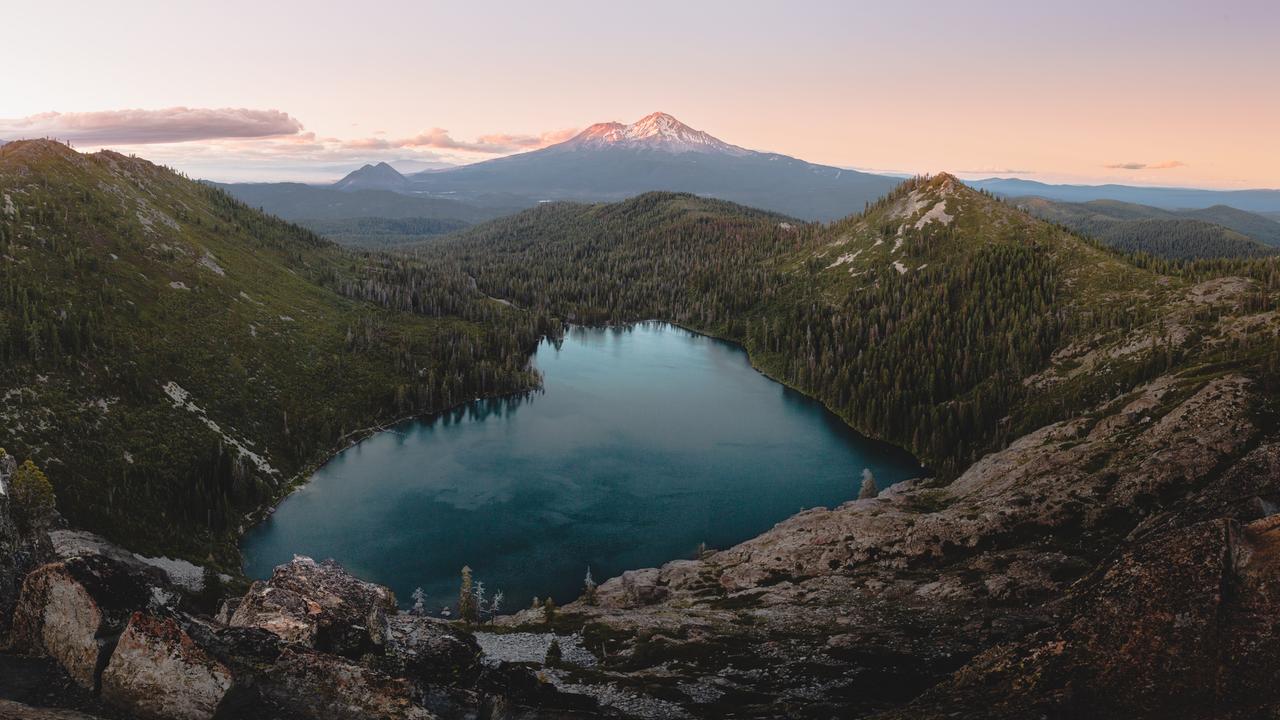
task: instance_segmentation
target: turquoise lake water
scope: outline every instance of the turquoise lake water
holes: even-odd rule
[[[482,400],[431,420],[407,422],[371,437],[336,456],[246,537],[242,547],[247,574],[260,579],[296,554],[335,559],[360,577],[390,586],[405,605],[416,586],[425,589],[433,612],[456,601],[460,567],[468,564],[490,592],[501,588],[508,611],[528,606],[533,596],[552,596],[561,604],[577,597],[588,565],[598,582],[629,569],[656,566],[673,559],[692,557],[700,542],[721,549],[754,536],[803,508],[836,505],[857,496],[863,468],[871,468],[881,488],[923,472],[909,454],[858,435],[820,404],[754,371],[741,347],[660,323],[646,323],[624,328],[572,328],[559,347],[544,341],[533,360],[544,375],[544,391],[522,398]]]

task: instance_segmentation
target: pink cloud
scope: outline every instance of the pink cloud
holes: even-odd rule
[[[545,147],[572,137],[577,132],[571,129],[545,132],[539,135],[493,134],[481,136],[474,142],[460,141],[451,137],[446,129],[432,128],[413,137],[392,141],[389,146],[407,148],[425,147],[491,154],[502,154]]]
[[[262,138],[302,134],[303,125],[286,113],[276,110],[258,110],[242,108],[197,108],[173,107],[156,110],[130,109],[124,110],[62,113],[48,112],[15,119],[0,119],[0,136],[9,139],[40,137],[51,137],[85,145],[136,145],[241,138]]]

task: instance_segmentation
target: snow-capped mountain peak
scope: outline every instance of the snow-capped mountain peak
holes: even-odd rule
[[[562,149],[608,148],[612,147],[653,150],[674,153],[716,153],[740,156],[750,154],[748,150],[724,142],[705,132],[693,129],[667,113],[655,112],[629,125],[616,122],[600,123],[590,126],[573,138],[560,145]]]

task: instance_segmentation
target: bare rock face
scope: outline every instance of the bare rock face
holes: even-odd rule
[[[232,671],[199,645],[172,619],[135,612],[117,643],[101,680],[102,697],[112,704],[129,709],[140,717],[155,720],[212,720],[233,682]]]
[[[295,557],[293,561],[277,567],[269,581],[254,583],[230,616],[230,625],[240,627],[257,627],[270,631],[285,641],[356,659],[367,652],[380,652],[386,641],[389,614],[396,612],[395,595],[386,587],[358,580],[331,560],[320,563],[305,557]]]
[[[479,671],[481,650],[474,637],[468,633],[462,632],[443,622],[427,618],[404,615],[396,615],[389,618],[389,631],[382,665],[394,674],[424,681],[442,683],[459,683],[473,680]]]
[[[290,709],[296,715],[317,720],[364,720],[368,718],[383,718],[387,720],[427,720],[433,716],[415,702],[413,685],[407,680],[391,677],[344,659],[321,653],[286,648],[272,665],[253,682],[262,699]]]
[[[1072,620],[1063,627],[1041,631],[1019,642],[992,648],[910,706],[885,717],[938,718],[977,713],[981,708],[995,717],[1039,716],[1119,718],[1154,717],[1271,717],[1280,705],[1280,688],[1273,682],[1280,657],[1280,592],[1275,581],[1280,572],[1280,515],[1242,525],[1235,520],[1217,519],[1157,533],[1125,553],[1067,599],[1066,607]]]
[[[14,616],[14,644],[20,650],[53,657],[83,688],[96,689],[100,672],[109,657],[117,639],[135,610],[165,604],[175,597],[157,584],[154,576],[136,573],[128,567],[101,556],[75,557],[41,566],[26,576]]]
[[[1280,444],[1258,420],[1259,388],[1247,377],[1228,375],[1202,381],[1167,376],[1100,405],[1090,414],[1042,427],[978,461],[945,488],[910,482],[889,488],[876,497],[800,512],[752,540],[706,557],[628,573],[600,584],[595,603],[573,602],[561,608],[562,622],[579,627],[589,647],[601,649],[601,668],[646,682],[694,716],[731,708],[743,717],[867,715],[906,704],[929,689],[972,670],[972,683],[948,685],[926,715],[1052,717],[1060,708],[1082,708],[1081,717],[1138,717],[1142,702],[1170,710],[1211,699],[1239,703],[1248,693],[1196,695],[1192,685],[1222,685],[1275,666],[1261,643],[1248,650],[1258,662],[1210,661],[1215,652],[1249,655],[1213,639],[1222,626],[1217,616],[1236,587],[1278,584],[1280,568],[1251,562],[1251,573],[1240,574],[1242,558],[1259,558],[1252,524],[1280,510]],[[1248,602],[1251,629],[1230,632],[1238,638],[1272,638],[1268,593],[1259,588]],[[1013,685],[1037,687],[1050,704],[997,706],[1000,694],[984,691],[1000,684],[1007,695]],[[1132,705],[1105,706],[1098,697],[1135,697]],[[1086,603],[1063,604],[1087,588],[1098,588]],[[995,647],[1011,653],[982,665]],[[681,667],[679,680],[664,680],[674,663]],[[1034,648],[1018,644],[1054,632]],[[537,622],[524,614],[504,623]],[[1161,705],[1162,691],[1180,700]],[[1118,550],[1132,553],[1113,567]],[[1110,677],[1091,676],[1102,667]]]

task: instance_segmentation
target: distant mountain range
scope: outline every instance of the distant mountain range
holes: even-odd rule
[[[1033,196],[1068,202],[1086,202],[1096,200],[1113,200],[1170,209],[1207,208],[1218,204],[1252,212],[1280,213],[1280,190],[1266,189],[1227,191],[1187,188],[1131,186],[1114,184],[1098,185],[1058,185],[1013,178],[989,178],[979,180],[965,181],[967,185],[1007,197]]]
[[[1036,216],[1062,225],[1124,251],[1139,252],[1174,259],[1186,259],[1212,257],[1255,257],[1276,254],[1280,245],[1280,224],[1264,216],[1221,205],[1202,209],[1174,210],[1111,200],[1098,200],[1082,203],[1062,202],[1039,197],[1013,198],[1016,206]]]
[[[902,179],[806,162],[789,156],[743,148],[688,126],[667,113],[656,112],[630,124],[616,122],[596,123],[568,140],[542,149],[468,165],[404,174],[387,162],[365,165],[328,187],[283,183],[221,185],[225,190],[251,205],[302,224],[347,244],[382,245],[419,240],[552,200],[615,201],[654,191],[675,191],[722,199],[811,221],[830,221],[848,216],[888,193]],[[1272,245],[1280,244],[1280,238],[1267,222],[1276,218],[1251,213],[1280,213],[1280,190],[1223,191],[1115,185],[1055,185],[1019,179],[990,178],[966,183],[1004,197],[1035,196],[1049,201],[1079,203],[1103,200],[1146,206],[1151,210],[1206,209],[1198,216],[1158,217],[1148,210],[1141,213],[1145,221],[1158,220],[1200,249],[1220,246],[1232,254],[1250,254],[1249,239]],[[1100,232],[1099,227],[1066,224],[1086,232]],[[1223,241],[1206,244],[1203,239],[1211,235]],[[1212,223],[1214,228],[1201,227],[1190,221]],[[1175,256],[1187,245],[1182,242],[1173,249]]]
[[[367,166],[347,176],[335,186],[341,189],[388,189],[492,205],[494,196],[510,199],[521,198],[525,207],[548,200],[613,201],[656,190],[688,192],[728,200],[809,220],[830,220],[856,212],[897,185],[898,179],[810,163],[781,154],[753,151],[725,142],[659,111],[631,124],[613,122],[594,124],[571,139],[548,148],[445,170],[430,170],[396,178],[391,166]]]
[[[391,166],[367,166],[351,174],[358,177],[352,182],[346,182],[351,176],[334,186],[321,187],[296,183],[262,183],[210,184],[221,188],[248,205],[305,226],[314,231],[347,245],[378,247],[419,241],[517,211],[524,206],[514,201],[508,205],[487,206],[448,199],[406,194],[386,189],[363,189],[359,186],[366,181],[377,181],[388,172],[398,174]],[[369,168],[375,169],[370,173],[362,173]]]
[[[405,175],[386,162],[365,165],[328,187],[287,183],[218,184],[246,204],[299,223],[346,244],[377,246],[417,241],[552,200],[616,201],[654,190],[680,191],[728,200],[808,220],[832,220],[860,210],[898,184],[900,179],[810,163],[787,156],[744,149],[687,126],[666,113],[654,113],[633,124],[612,122],[593,125],[567,141],[535,151],[454,168],[428,170]]]

